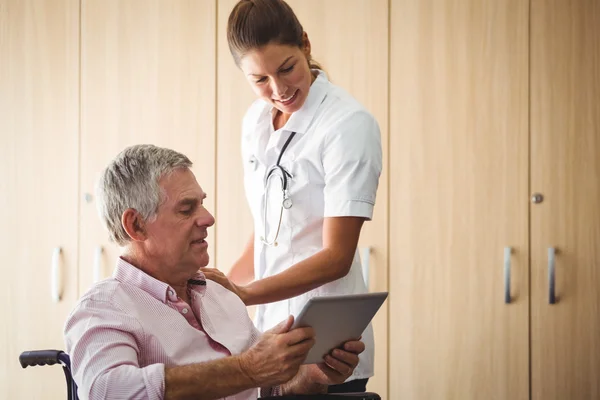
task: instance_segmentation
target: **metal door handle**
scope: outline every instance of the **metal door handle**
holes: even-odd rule
[[[51,297],[54,302],[60,302],[62,295],[62,274],[60,258],[62,250],[60,246],[53,249],[51,268]]]
[[[367,288],[368,291],[369,288],[369,270],[370,266],[369,266],[371,247],[365,247],[360,250],[361,256],[362,271],[365,284]]]
[[[93,279],[94,283],[100,281],[103,277],[102,258],[103,250],[102,246],[98,246],[95,250],[94,256],[93,273]]]
[[[556,304],[555,289],[555,256],[556,252],[555,248],[551,247],[548,250],[548,268],[549,290],[549,304]]]
[[[512,250],[511,247],[504,247],[504,284],[505,282],[504,291],[504,302],[509,305],[511,301],[511,291],[510,293],[511,285],[511,254]]]

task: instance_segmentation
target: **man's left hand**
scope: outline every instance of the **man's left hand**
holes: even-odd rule
[[[331,385],[340,384],[344,382],[351,376],[359,361],[358,355],[364,351],[365,347],[364,343],[358,340],[345,342],[341,349],[335,349],[324,357],[324,362],[317,364],[307,365],[304,372],[306,379],[310,382],[326,385]]]

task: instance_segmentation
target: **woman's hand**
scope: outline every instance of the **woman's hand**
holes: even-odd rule
[[[236,294],[242,301],[246,304],[247,295],[245,287],[240,285],[237,285],[229,280],[225,274],[219,270],[215,268],[200,268],[200,272],[204,274],[206,278],[213,281],[217,283]]]

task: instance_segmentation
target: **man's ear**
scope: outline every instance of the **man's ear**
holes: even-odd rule
[[[122,215],[122,225],[124,229],[133,241],[143,241],[147,238],[145,226],[145,222],[141,215],[135,209],[129,208],[124,211]]]

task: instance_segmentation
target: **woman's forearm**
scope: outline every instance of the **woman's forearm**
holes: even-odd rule
[[[294,265],[288,269],[278,274],[252,282],[244,287],[242,298],[246,305],[264,304],[290,298],[300,295],[327,283],[343,277],[349,272],[352,260],[329,249],[325,249]]]
[[[357,217],[329,217],[324,219],[323,232],[323,249],[302,261],[297,263],[278,274],[252,282],[241,289],[238,293],[246,305],[264,304],[294,297],[305,293],[322,285],[339,279],[347,275],[351,268],[364,219]]]

